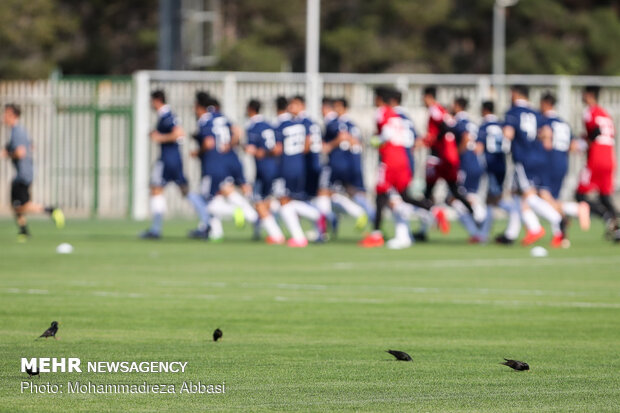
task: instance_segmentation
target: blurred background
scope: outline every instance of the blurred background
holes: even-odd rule
[[[393,85],[403,92],[403,104],[412,117],[419,133],[425,133],[427,114],[420,97],[424,85],[438,85],[440,103],[449,104],[457,95],[469,98],[472,117],[478,121],[481,101],[494,98],[500,115],[508,106],[508,85],[519,82],[531,86],[533,103],[547,90],[558,95],[558,110],[578,134],[583,132],[581,90],[587,83],[603,86],[601,102],[617,123],[620,119],[620,55],[615,49],[620,40],[620,1],[594,0],[350,0],[333,1],[305,0],[158,0],[28,0],[1,0],[0,5],[0,104],[15,102],[23,108],[22,121],[33,139],[36,171],[32,197],[37,201],[62,205],[71,217],[148,217],[148,172],[159,150],[147,139],[156,119],[149,106],[148,94],[155,88],[163,89],[188,134],[195,130],[193,100],[196,90],[207,90],[221,99],[224,113],[242,127],[245,121],[244,104],[253,97],[264,101],[266,117],[274,116],[273,100],[279,95],[306,94],[310,114],[320,123],[318,105],[322,96],[345,96],[351,104],[351,115],[367,140],[374,132],[372,88],[381,84]],[[10,163],[0,163],[0,215],[9,216]],[[191,216],[191,211],[174,186],[166,189],[170,215]],[[183,149],[186,173],[195,189],[199,175],[198,162],[188,156],[193,142],[189,139]],[[563,196],[571,198],[583,157],[573,155]],[[367,149],[364,154],[367,184],[374,182],[376,152]],[[424,162],[419,162],[413,191],[421,191],[424,179]],[[247,178],[253,180],[252,162],[244,158]],[[0,127],[0,143],[8,141],[8,129]]]
[[[0,7],[0,78],[47,78],[56,68],[65,74],[128,74],[141,69],[190,69],[258,71],[305,71],[306,0],[131,0],[2,0]],[[492,68],[493,16],[494,0],[352,0],[324,1],[321,6],[320,71],[325,72],[381,73],[386,72],[437,73],[490,73]],[[522,0],[507,9],[506,30],[506,73],[522,74],[620,75],[620,55],[616,51],[614,40],[620,39],[620,0]]]

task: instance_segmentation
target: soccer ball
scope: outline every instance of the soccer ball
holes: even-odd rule
[[[57,246],[56,251],[59,254],[70,254],[72,253],[74,249],[72,245],[67,243],[61,243],[61,244]]]

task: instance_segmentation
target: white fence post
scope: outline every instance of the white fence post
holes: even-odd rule
[[[560,76],[558,79],[558,93],[557,97],[558,107],[557,107],[559,115],[566,121],[569,121],[571,118],[571,82],[569,76]]]
[[[237,102],[237,83],[236,76],[232,73],[227,73],[224,78],[223,85],[222,109],[225,114],[230,117],[233,122],[240,121],[237,119],[239,112]]]
[[[133,184],[132,215],[133,219],[142,220],[148,218],[149,180],[149,139],[148,135],[149,131],[149,98],[150,94],[149,75],[146,71],[140,71],[133,74],[134,90],[133,115]]]

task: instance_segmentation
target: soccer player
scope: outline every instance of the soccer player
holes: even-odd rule
[[[201,162],[201,189],[203,198],[209,202],[207,210],[211,213],[209,238],[213,241],[221,241],[223,237],[223,230],[221,219],[232,217],[239,227],[246,220],[253,223],[258,219],[258,215],[247,200],[236,190],[235,183],[244,183],[242,172],[238,170],[237,162],[228,153],[232,150],[234,141],[238,141],[238,133],[229,121],[219,110],[219,105],[217,100],[204,92],[197,92],[196,97],[195,113],[198,119],[198,132],[195,137],[200,148],[192,154],[199,157]]]
[[[589,202],[592,211],[601,216],[606,222],[608,236],[616,242],[620,242],[620,231],[618,227],[616,208],[613,204],[611,196],[614,189],[615,153],[615,129],[613,121],[609,115],[598,103],[600,87],[596,86],[589,86],[584,89],[582,96],[584,102],[587,106],[583,116],[586,132],[586,139],[588,146],[587,164],[581,173],[576,197],[578,201],[587,201],[586,195],[597,191],[599,195],[598,202]]]
[[[437,87],[429,86],[424,89],[423,96],[423,101],[429,112],[429,118],[426,136],[415,145],[424,145],[430,148],[432,154],[427,158],[425,198],[433,200],[433,190],[438,180],[443,179],[446,183],[452,197],[461,202],[472,215],[473,211],[470,203],[458,187],[458,177],[460,162],[460,157],[454,134],[450,128],[454,125],[454,121],[449,114],[436,100]],[[445,219],[438,219],[438,224],[441,231],[445,233],[449,232],[449,222]]]
[[[589,229],[590,223],[590,210],[589,205],[585,202],[562,202],[559,200],[564,178],[568,170],[568,165],[569,161],[568,157],[569,151],[575,151],[577,145],[573,137],[569,124],[560,118],[555,111],[556,98],[551,93],[547,92],[540,98],[540,108],[546,123],[551,129],[552,135],[550,148],[548,148],[548,156],[547,171],[543,177],[547,181],[544,186],[539,192],[541,197],[555,207],[561,214],[579,218],[581,228],[585,230]],[[562,231],[566,237],[565,227]]]
[[[477,126],[470,120],[467,112],[468,100],[463,97],[457,97],[453,103],[454,121],[456,122],[452,128],[459,153],[459,190],[468,201],[473,209],[473,214],[470,213],[466,206],[459,199],[452,199],[450,203],[457,211],[459,219],[470,235],[470,243],[478,243],[482,241],[482,236],[479,231],[478,224],[483,222],[486,215],[486,211],[479,200],[477,195],[481,178],[483,171],[478,159],[478,155],[475,150],[478,131]]]
[[[177,119],[166,102],[166,97],[164,91],[156,90],[151,93],[151,108],[157,112],[157,124],[155,130],[151,131],[150,136],[151,140],[160,145],[160,156],[152,168],[150,185],[151,195],[150,205],[152,216],[152,223],[150,228],[140,235],[145,239],[159,239],[161,235],[163,219],[166,209],[166,201],[163,191],[165,186],[170,182],[176,183],[184,197],[187,196],[201,218],[202,226],[202,231],[207,231],[208,221],[204,204],[200,200],[198,194],[189,194],[188,183],[184,175],[183,166],[179,145],[183,141],[185,134],[184,130],[178,123]]]
[[[34,171],[32,153],[32,145],[27,132],[20,123],[21,110],[16,104],[7,104],[4,109],[3,123],[11,129],[9,141],[2,151],[2,157],[10,158],[15,169],[15,174],[11,187],[11,201],[17,224],[19,228],[18,237],[18,242],[25,242],[30,235],[27,225],[26,214],[39,214],[48,213],[59,229],[64,227],[65,220],[63,212],[59,208],[51,206],[45,207],[32,201],[30,197],[30,189],[34,176]]]
[[[348,102],[346,98],[342,97],[333,100],[333,109],[338,115],[338,119],[346,125],[348,133],[350,137],[350,147],[348,152],[351,167],[350,184],[348,188],[346,188],[349,195],[354,201],[364,209],[365,213],[361,222],[357,224],[357,228],[365,227],[367,218],[374,218],[374,211],[368,202],[366,194],[363,174],[362,155],[363,149],[361,131],[353,122],[348,114]],[[354,213],[349,212],[352,216]]]
[[[305,111],[305,98],[299,94],[290,99],[289,106],[289,110],[295,121],[301,123],[306,129],[307,140],[309,144],[305,154],[306,175],[305,180],[305,191],[309,198],[313,198],[317,196],[319,188],[319,179],[322,168],[321,161],[322,141],[321,128],[312,120],[308,117]]]
[[[316,202],[321,213],[330,218],[333,233],[337,233],[337,219],[332,209],[332,205],[338,207],[356,219],[356,228],[363,229],[367,222],[367,216],[363,208],[350,199],[345,194],[350,191],[354,192],[355,167],[354,160],[350,151],[353,145],[360,145],[351,134],[346,119],[341,118],[344,112],[338,113],[334,108],[334,100],[324,97],[322,108],[325,124],[325,131],[323,135],[323,150],[328,156],[328,162],[321,179],[321,186]]]
[[[545,235],[545,230],[540,224],[537,214],[549,221],[553,235],[551,245],[554,249],[562,246],[563,234],[561,228],[562,217],[553,206],[538,196],[537,192],[544,184],[544,176],[547,160],[547,154],[543,141],[550,142],[552,131],[545,123],[541,113],[534,110],[530,107],[528,100],[529,90],[527,86],[521,85],[514,85],[511,89],[511,95],[512,105],[505,115],[504,136],[511,141],[512,149],[512,155],[515,166],[515,179],[516,189],[521,198],[521,215],[528,232],[521,243],[525,246],[535,243]],[[506,232],[496,239],[499,243],[512,244],[518,236],[520,229],[520,225],[510,221]]]
[[[419,201],[412,199],[406,191],[412,177],[412,173],[405,143],[409,132],[403,120],[388,103],[392,92],[389,88],[378,87],[375,91],[375,105],[377,109],[377,129],[379,136],[374,139],[374,143],[379,149],[380,164],[378,172],[378,179],[376,187],[376,208],[373,232],[360,242],[360,246],[367,248],[381,247],[385,243],[381,229],[383,209],[390,205],[390,195],[395,193],[405,202],[412,205],[418,205]],[[390,243],[391,248],[404,248],[410,245],[412,241],[407,224],[401,220],[396,222],[395,241]]]
[[[259,215],[261,224],[267,233],[266,243],[271,244],[283,244],[285,240],[284,236],[270,210],[270,199],[272,195],[274,182],[278,176],[279,168],[278,159],[274,153],[276,143],[274,130],[264,119],[260,114],[261,102],[253,99],[247,104],[247,115],[249,119],[249,124],[247,128],[247,141],[246,152],[255,158],[256,174],[254,195],[256,200],[255,207]]]
[[[503,190],[506,173],[506,155],[510,150],[510,141],[504,138],[502,126],[502,123],[494,113],[494,101],[483,101],[481,112],[483,119],[478,131],[477,144],[477,153],[484,153],[484,161],[487,178],[487,195],[486,200],[487,206],[486,215],[480,231],[481,242],[487,242],[492,227],[493,219],[493,206],[498,206],[510,214],[514,212],[517,225],[520,219],[520,214],[518,209],[513,207],[512,203],[506,201],[502,199]]]
[[[301,122],[296,122],[288,111],[289,103],[285,97],[280,96],[276,100],[277,120],[274,128],[275,132],[276,144],[274,154],[280,157],[280,172],[275,191],[281,204],[280,215],[288,229],[291,237],[287,243],[288,247],[302,248],[307,246],[308,242],[300,223],[299,216],[307,218],[316,223],[321,237],[325,231],[325,220],[318,210],[305,201],[307,199],[305,179],[306,173],[305,156],[309,149],[310,143],[305,126]]]

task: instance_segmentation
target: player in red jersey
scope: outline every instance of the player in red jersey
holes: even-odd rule
[[[403,201],[418,207],[429,209],[428,200],[418,201],[409,196],[406,190],[413,176],[407,151],[407,139],[409,131],[408,126],[403,119],[389,104],[393,91],[387,88],[380,87],[375,90],[375,104],[377,108],[377,130],[379,135],[377,145],[379,149],[380,163],[378,171],[378,179],[376,187],[376,211],[374,223],[374,231],[361,241],[360,245],[364,247],[378,247],[384,245],[384,239],[381,231],[382,215],[382,210],[389,205],[390,194],[398,194]]]
[[[455,137],[451,130],[454,122],[448,112],[436,101],[436,87],[430,86],[424,89],[423,101],[429,112],[429,118],[426,138],[419,141],[416,145],[422,144],[430,148],[431,153],[427,160],[425,197],[431,201],[434,187],[439,179],[443,179],[446,183],[451,195],[465,206],[470,214],[473,214],[473,210],[465,195],[459,188],[457,181],[460,164],[460,156]],[[442,232],[447,232],[449,228],[443,228]]]
[[[616,210],[613,204],[611,196],[614,190],[614,174],[616,165],[615,152],[615,129],[613,121],[607,112],[598,105],[598,98],[601,87],[595,86],[587,86],[582,93],[583,101],[587,106],[584,112],[584,121],[586,132],[585,138],[588,146],[587,164],[580,174],[576,197],[578,201],[585,201],[587,193],[598,192],[599,196],[599,202],[590,202],[591,210],[601,216],[606,222],[609,236],[616,241],[620,241],[620,231],[618,227]]]

